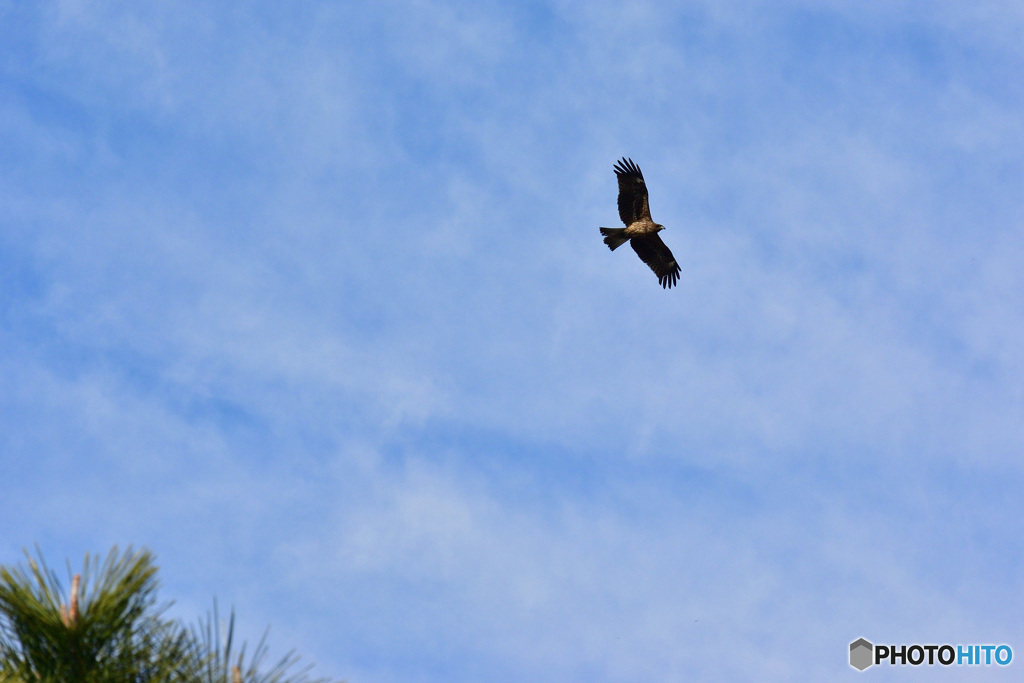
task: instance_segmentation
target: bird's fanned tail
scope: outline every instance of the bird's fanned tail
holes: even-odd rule
[[[600,231],[602,235],[605,235],[604,243],[613,251],[631,238],[625,234],[625,228],[613,228],[601,227]]]

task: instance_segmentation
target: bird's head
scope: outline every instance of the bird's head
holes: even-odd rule
[[[665,226],[664,226],[660,224],[656,224],[654,225],[656,233],[657,232],[659,232],[665,229]]]

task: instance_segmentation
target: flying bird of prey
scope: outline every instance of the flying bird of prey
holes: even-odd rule
[[[605,236],[604,242],[612,251],[628,241],[641,260],[649,266],[656,275],[663,288],[669,288],[677,283],[680,272],[680,268],[673,255],[657,233],[665,227],[652,221],[649,207],[647,187],[639,167],[630,159],[623,158],[615,164],[614,169],[618,183],[618,211],[625,228],[600,228],[601,234]]]

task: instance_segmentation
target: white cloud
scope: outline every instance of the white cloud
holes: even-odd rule
[[[203,605],[215,593],[340,675],[369,680],[507,679],[718,680],[829,678],[846,669],[841,654],[851,638],[1014,638],[1017,586],[1020,380],[1019,93],[990,79],[1019,68],[1019,13],[1002,6],[867,9],[841,2],[794,20],[802,5],[528,7],[428,2],[356,8],[205,7],[79,2],[14,16],[31,39],[4,53],[0,205],[10,220],[0,236],[3,437],[0,464],[19,485],[2,489],[0,536],[71,558],[127,540],[152,546],[184,605]],[[611,164],[624,154],[645,168],[655,214],[684,269],[678,288],[665,293],[631,251],[607,252],[595,228],[616,222]],[[933,63],[893,36],[914,35],[941,57]]]

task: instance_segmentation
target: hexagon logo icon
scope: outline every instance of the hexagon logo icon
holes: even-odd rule
[[[862,637],[850,644],[850,650],[849,661],[850,665],[860,671],[863,671],[873,664],[873,644]]]

